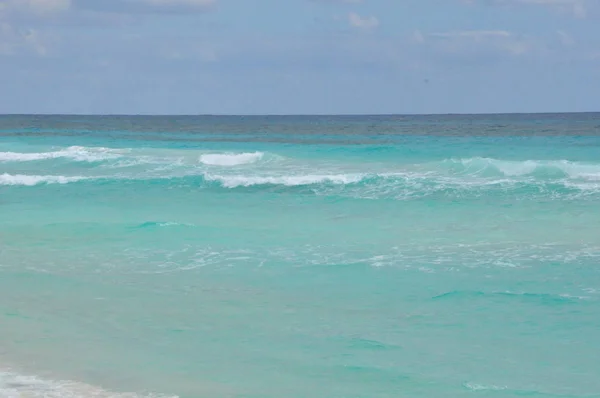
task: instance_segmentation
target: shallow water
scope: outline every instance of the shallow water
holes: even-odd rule
[[[0,397],[85,397],[176,396],[185,397],[460,397],[472,395],[502,397],[600,397],[600,342],[600,234],[600,114],[532,115],[381,117],[164,117],[0,116],[0,371]]]

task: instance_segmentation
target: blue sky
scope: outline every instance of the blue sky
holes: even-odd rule
[[[0,0],[0,113],[255,114],[454,113],[600,111],[600,0]]]

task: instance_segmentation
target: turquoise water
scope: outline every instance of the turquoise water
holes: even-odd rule
[[[152,117],[0,116],[0,397],[321,397],[325,398],[442,397],[599,397],[600,389],[600,114],[549,115],[322,117]]]

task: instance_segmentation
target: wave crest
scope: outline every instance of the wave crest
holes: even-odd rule
[[[357,183],[364,179],[365,175],[356,174],[320,175],[305,175],[273,176],[253,176],[231,175],[232,176],[206,174],[204,177],[206,181],[211,181],[216,182],[226,188],[246,187],[264,185],[276,185],[292,187],[295,186],[303,186],[327,183],[338,185],[343,185]]]
[[[453,159],[442,162],[452,173],[485,177],[488,176],[498,176],[513,177],[526,176],[542,178],[579,178],[596,180],[600,180],[600,165],[596,164],[575,162],[564,160],[528,160],[520,161],[504,160],[481,157],[463,159]]]
[[[466,383],[465,382],[464,387],[472,391],[498,391],[507,390],[507,387],[505,386],[488,385],[473,383]]]
[[[34,186],[40,184],[67,184],[67,183],[79,181],[87,179],[86,177],[78,176],[69,177],[65,176],[49,176],[33,175],[13,175],[5,173],[5,174],[0,175],[0,185],[30,186]]]
[[[199,161],[205,165],[216,166],[224,166],[228,167],[241,165],[254,163],[261,160],[265,154],[262,152],[254,152],[252,153],[238,153],[206,154],[201,155]]]
[[[239,189],[291,191],[320,195],[339,195],[352,198],[409,200],[422,198],[465,197],[477,198],[487,194],[507,195],[531,198],[566,199],[581,198],[596,198],[600,193],[600,164],[563,161],[517,161],[486,158],[450,159],[429,163],[369,165],[358,168],[356,164],[323,163],[315,164],[290,160],[256,167],[241,168],[231,167],[256,162],[268,156],[262,152],[225,153],[203,154],[199,160],[209,167],[199,167],[196,153],[187,158],[192,162],[161,158],[162,163],[152,160],[145,166],[122,169],[117,173],[109,171],[111,163],[103,164],[91,173],[87,167],[75,176],[25,175],[18,172],[0,175],[0,185],[17,185],[32,186],[40,184],[63,184],[80,181],[102,181],[110,184],[119,182],[164,184],[172,187],[184,186],[208,189]],[[124,158],[128,161],[135,152],[131,152]],[[277,155],[267,155],[274,159]]]
[[[75,161],[84,162],[96,162],[118,158],[122,156],[121,151],[103,147],[89,148],[78,146],[72,146],[62,150],[46,152],[33,152],[29,153],[11,152],[0,152],[0,162],[24,162],[46,160],[62,158],[67,158]]]

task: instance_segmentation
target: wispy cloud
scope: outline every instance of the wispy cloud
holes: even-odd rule
[[[575,45],[576,43],[575,39],[568,33],[564,31],[558,29],[557,33],[559,40],[562,45],[570,47],[571,46]]]
[[[371,29],[379,27],[379,19],[374,16],[368,16],[364,17],[354,12],[348,13],[348,21],[351,26],[355,28],[364,29]]]
[[[487,4],[494,5],[517,6],[533,6],[546,7],[570,14],[578,18],[585,18],[588,14],[589,2],[586,0],[462,0],[463,3],[470,4]]]

